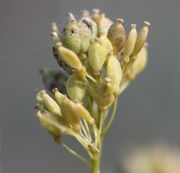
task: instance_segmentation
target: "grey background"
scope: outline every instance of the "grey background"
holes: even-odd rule
[[[179,112],[180,94],[179,90],[180,86],[180,51],[180,25],[179,16],[180,0],[174,0],[87,0],[26,0],[0,0],[0,130],[2,146],[2,151],[0,155],[2,159],[2,173],[49,173],[88,172],[86,166],[54,143],[51,138],[40,126],[34,115],[34,89],[43,86],[37,70],[41,67],[58,68],[51,53],[50,23],[54,21],[61,23],[65,20],[66,15],[68,11],[78,14],[83,9],[87,9],[98,8],[114,20],[118,17],[124,18],[127,30],[131,23],[137,23],[139,28],[143,25],[143,21],[147,20],[151,22],[149,41],[149,61],[146,70],[131,85],[121,96],[119,102],[118,112],[113,126],[105,138],[103,166],[105,173],[112,169],[115,172],[119,172],[118,167],[120,154],[127,150],[128,147],[162,141],[175,145],[180,148],[180,138],[179,134],[180,126],[180,116]],[[67,140],[72,144],[74,141],[68,138]],[[78,144],[74,147],[80,149]]]

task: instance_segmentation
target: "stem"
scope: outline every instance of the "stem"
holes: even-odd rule
[[[91,166],[89,162],[84,158],[76,152],[67,146],[66,144],[62,143],[61,144],[63,147],[65,149],[73,155],[80,159],[82,161],[87,165],[90,167]]]
[[[96,142],[97,147],[99,150],[99,152],[98,153],[94,153],[94,155],[92,156],[94,156],[91,160],[91,173],[100,173],[101,158],[102,154],[103,140],[104,134],[103,136],[102,132],[104,125],[105,116],[106,112],[100,112],[100,119],[98,131],[97,138],[97,144]]]
[[[109,121],[108,123],[104,129],[102,133],[104,134],[107,133],[107,132],[110,128],[115,117],[116,112],[117,108],[118,99],[116,96],[114,103],[113,111]]]

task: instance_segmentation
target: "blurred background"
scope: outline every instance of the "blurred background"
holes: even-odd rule
[[[38,72],[39,68],[44,67],[59,69],[53,57],[51,49],[53,44],[50,37],[51,30],[50,25],[54,21],[60,24],[66,20],[67,14],[70,11],[77,15],[84,9],[91,10],[94,8],[98,8],[113,20],[119,17],[124,18],[126,29],[129,29],[131,23],[136,23],[139,30],[143,25],[144,19],[151,22],[149,38],[149,61],[146,69],[128,88],[120,97],[118,111],[115,121],[111,129],[106,136],[105,140],[102,166],[106,171],[111,170],[116,173],[120,173],[119,158],[123,157],[123,153],[130,148],[135,146],[144,145],[151,143],[162,142],[175,146],[180,149],[180,137],[179,133],[180,129],[180,67],[180,26],[179,15],[180,0],[168,0],[103,0],[51,0],[0,0],[0,104],[0,136],[1,148],[0,152],[1,172],[6,173],[43,173],[49,173],[88,172],[86,166],[52,141],[52,139],[40,126],[34,115],[35,94],[34,91],[37,87],[44,87]],[[72,139],[67,139],[70,143],[74,143]],[[80,149],[78,143],[75,148]]]

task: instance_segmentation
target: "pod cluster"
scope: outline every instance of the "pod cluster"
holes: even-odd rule
[[[51,35],[54,43],[53,50],[53,54],[61,69],[59,73],[53,72],[55,73],[45,72],[41,73],[46,87],[52,91],[49,95],[44,89],[37,92],[37,100],[38,106],[36,106],[37,111],[37,115],[42,125],[48,132],[54,136],[57,136],[63,134],[73,135],[75,133],[80,134],[83,129],[82,121],[91,128],[98,127],[99,119],[99,111],[108,111],[114,100],[145,67],[147,60],[147,42],[146,44],[150,22],[145,22],[140,32],[137,32],[135,24],[132,24],[129,31],[127,32],[123,24],[124,23],[123,19],[119,18],[114,22],[98,10],[94,9],[91,15],[88,11],[83,11],[80,19],[76,19],[72,13],[69,13],[68,18],[68,24],[63,28],[59,28],[56,23],[52,23],[52,31]],[[57,79],[54,74],[55,74],[61,77]],[[62,83],[62,87],[56,82]],[[52,87],[47,86],[48,84]]]

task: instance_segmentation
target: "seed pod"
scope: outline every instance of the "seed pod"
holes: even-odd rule
[[[78,113],[81,117],[82,118],[89,122],[89,124],[93,124],[94,123],[94,119],[92,118],[90,114],[86,109],[86,108],[79,103],[76,103],[76,109]]]
[[[109,53],[113,51],[113,47],[110,41],[107,37],[107,35],[106,37],[104,33],[101,33],[100,38],[99,36],[100,43],[107,51],[107,53]]]
[[[81,102],[84,97],[86,89],[86,87],[84,82],[81,77],[78,76],[80,75],[74,74],[72,75],[68,78],[68,80],[66,85],[66,89],[69,97],[74,100],[79,101]]]
[[[132,65],[130,72],[132,75],[132,76],[136,77],[135,76],[142,72],[145,67],[147,63],[148,54],[147,53],[147,48],[144,46],[137,55],[136,59],[135,60]]]
[[[71,20],[70,22],[65,28],[61,35],[63,45],[68,48],[72,50],[77,54],[83,53],[87,52],[90,44],[91,38],[91,32],[90,30],[85,23],[81,22],[81,21],[79,22],[74,19],[75,20]]]
[[[63,60],[58,52],[56,47],[53,47],[52,50],[55,58],[61,68],[63,68],[63,70],[69,74],[71,74],[76,70],[73,68],[69,65]]]
[[[132,53],[133,52],[137,37],[137,33],[136,26],[137,25],[133,24],[131,25],[131,29],[128,36],[127,40],[125,44],[123,55],[123,60],[124,62],[128,62],[129,61],[129,57]]]
[[[88,61],[91,67],[96,71],[100,71],[102,68],[106,58],[106,50],[100,43],[98,39],[96,39],[91,45],[89,48],[88,55]]]
[[[144,26],[141,31],[138,35],[135,45],[134,49],[131,55],[131,56],[134,60],[136,56],[139,52],[143,46],[145,42],[147,39],[149,29],[150,23],[146,21],[144,22]]]
[[[114,51],[114,55],[115,53],[116,55],[121,51],[124,46],[126,39],[126,32],[124,26],[122,25],[123,21],[123,19],[117,19],[117,22],[116,23],[111,25],[108,31],[107,38],[108,36],[108,38],[111,42],[113,46]]]
[[[56,136],[60,134],[68,134],[70,135],[72,133],[70,129],[67,128],[62,118],[55,114],[51,112],[45,111],[41,111],[39,110],[36,114],[37,118],[38,116],[39,121],[43,128],[49,132],[49,133],[55,137]]]
[[[47,94],[45,90],[42,90],[40,91],[36,94],[40,97],[38,97],[39,101],[38,99],[39,102],[41,99],[41,103],[43,103],[47,109],[49,111],[57,114],[61,116],[61,111],[59,105],[53,100],[55,99],[53,99]]]
[[[112,86],[112,90],[113,89],[115,94],[119,93],[118,92],[120,83],[122,79],[122,71],[121,66],[118,60],[115,56],[111,55],[108,56],[110,56],[108,61],[107,68],[107,75],[110,79],[110,82]]]
[[[61,43],[57,43],[56,46],[56,48],[59,55],[60,53],[60,57],[69,65],[74,68],[78,70],[81,70],[83,66],[82,65],[82,64],[80,60],[76,54],[77,53],[75,53],[71,50],[64,47],[63,47]]]

